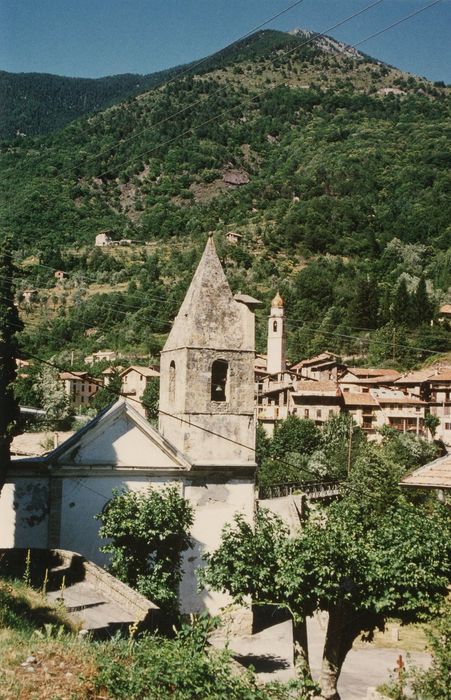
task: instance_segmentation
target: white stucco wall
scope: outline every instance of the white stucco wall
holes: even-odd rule
[[[194,542],[194,547],[184,553],[183,562],[184,573],[180,589],[181,608],[183,612],[199,612],[206,609],[210,614],[216,614],[224,607],[231,603],[230,597],[220,593],[208,591],[198,592],[196,571],[202,564],[202,552],[212,551],[218,547],[220,542],[222,529],[226,523],[230,523],[236,513],[242,513],[251,520],[253,515],[254,501],[254,485],[253,480],[231,480],[224,483],[214,483],[210,481],[202,484],[186,482],[184,495],[191,503],[195,510],[195,520],[191,531]]]
[[[48,521],[48,480],[44,477],[18,477],[7,481],[2,490],[0,497],[0,547],[19,547],[23,548],[34,547],[47,547]]]
[[[108,561],[108,556],[100,551],[100,547],[107,542],[97,535],[101,524],[95,517],[112,497],[114,488],[120,491],[125,488],[131,491],[145,491],[151,485],[158,488],[175,482],[173,480],[157,477],[91,476],[89,477],[67,477],[63,479],[62,492],[62,512],[60,536],[60,548],[66,549],[80,553],[90,560],[102,566],[106,565]]]

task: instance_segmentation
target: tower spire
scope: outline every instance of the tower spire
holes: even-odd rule
[[[284,302],[278,290],[275,296],[271,303],[271,309],[268,324],[267,355],[267,372],[271,374],[278,373],[284,371],[286,367],[285,358],[285,329],[284,306]]]

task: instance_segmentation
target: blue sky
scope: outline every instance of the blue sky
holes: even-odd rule
[[[199,58],[218,50],[290,5],[294,0],[0,0],[0,70],[19,72],[44,72],[83,77],[96,77],[128,72],[148,73]],[[431,79],[451,82],[451,0],[443,0],[438,5],[359,47],[363,51],[403,69]],[[325,31],[335,23],[369,4],[371,0],[305,0],[300,4],[267,26],[287,31],[296,27]],[[430,0],[385,0],[380,5],[330,33],[338,39],[353,44],[422,6],[429,4]]]

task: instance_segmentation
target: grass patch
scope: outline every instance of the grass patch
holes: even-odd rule
[[[287,684],[273,683],[263,687],[258,685],[255,675],[249,670],[245,671],[232,662],[229,651],[212,649],[208,643],[208,638],[213,628],[210,618],[202,617],[193,625],[183,627],[173,639],[147,634],[138,639],[131,636],[127,639],[116,636],[108,642],[94,642],[88,637],[81,638],[61,608],[51,606],[41,593],[33,590],[20,581],[0,580],[0,699],[5,700],[287,700],[305,700],[311,697],[311,682],[293,681]]]

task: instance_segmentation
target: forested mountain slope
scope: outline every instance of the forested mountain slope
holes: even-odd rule
[[[56,131],[77,118],[104,108],[163,82],[182,69],[177,68],[146,75],[124,74],[94,79],[74,78],[42,73],[12,73],[0,70],[0,138],[6,139],[18,136],[33,136]]]
[[[154,331],[156,346],[178,304],[207,231],[216,230],[221,241],[226,230],[236,230],[244,236],[239,246],[220,245],[232,284],[266,298],[280,285],[293,321],[290,343],[293,356],[326,348],[347,352],[370,344],[372,332],[389,334],[373,350],[373,362],[389,357],[396,362],[405,343],[445,351],[448,341],[440,329],[431,332],[429,322],[451,283],[449,171],[450,161],[449,90],[412,77],[330,40],[270,31],[259,33],[203,64],[199,70],[91,117],[74,121],[56,134],[42,138],[19,138],[2,144],[0,155],[1,227],[13,232],[20,257],[38,252],[41,263],[94,275],[115,272],[117,281],[134,282],[131,288],[85,304],[83,324],[104,328],[102,343],[144,345]],[[96,232],[111,227],[118,237],[159,244],[150,258],[146,248],[125,257],[91,250]],[[87,346],[79,319],[80,308],[71,308],[42,339],[49,352],[64,343]],[[33,264],[22,271],[28,282],[50,283],[51,273]],[[399,336],[393,350],[391,323],[405,330],[405,342]],[[126,319],[112,311],[114,299],[130,311]]]

